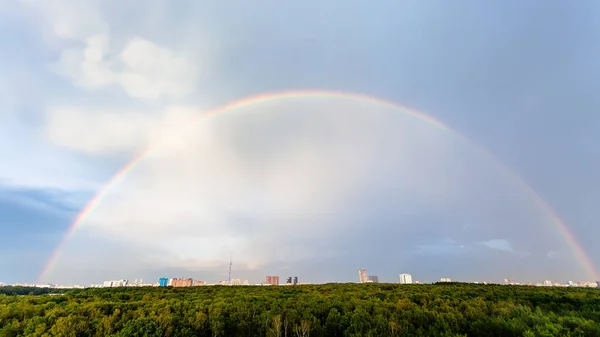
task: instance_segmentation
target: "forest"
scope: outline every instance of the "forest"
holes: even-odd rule
[[[180,288],[166,287],[139,287],[82,289],[63,291],[55,294],[24,288],[0,291],[0,336],[263,336],[286,337],[327,336],[600,336],[600,290],[592,288],[576,288],[488,285],[456,283],[439,283],[426,285],[375,284],[338,284],[283,286],[207,286]]]

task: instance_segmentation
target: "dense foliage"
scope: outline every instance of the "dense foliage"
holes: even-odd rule
[[[0,336],[345,336],[600,336],[600,291],[593,289],[488,285],[449,283],[432,285],[363,284],[334,284],[307,286],[283,286],[275,287],[215,286],[180,288],[116,288],[75,290],[59,295],[23,296],[0,295]]]
[[[71,289],[65,289],[43,288],[35,287],[13,286],[0,286],[0,295],[36,295],[51,294],[55,294],[64,293],[72,291]]]

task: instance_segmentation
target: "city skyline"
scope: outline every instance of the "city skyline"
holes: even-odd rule
[[[394,280],[407,271],[422,281],[451,280],[600,280],[600,227],[594,225],[600,217],[600,158],[596,144],[600,143],[600,107],[599,23],[591,14],[600,11],[599,3],[541,5],[522,2],[479,3],[413,2],[357,3],[315,1],[266,3],[195,2],[157,0],[143,6],[101,0],[79,1],[0,1],[0,70],[0,228],[0,278],[4,282],[90,283],[98,280],[134,277],[155,280],[165,275],[230,280],[227,265],[234,256],[232,279],[261,279],[266,275],[299,276],[301,281],[356,280],[356,267],[365,267],[382,282]]]
[[[559,280],[551,281],[547,279],[531,280],[523,280],[507,278],[500,280],[478,279],[468,279],[457,277],[452,278],[448,277],[442,277],[435,279],[414,279],[412,274],[408,273],[404,273],[396,274],[396,280],[386,278],[380,279],[378,275],[369,275],[368,269],[358,269],[358,278],[354,280],[331,279],[318,282],[312,281],[310,276],[301,277],[303,282],[299,282],[299,276],[283,276],[274,274],[263,276],[255,281],[244,277],[234,271],[232,274],[228,273],[225,279],[212,278],[204,279],[199,279],[188,274],[188,276],[172,277],[165,277],[163,276],[156,278],[156,282],[143,283],[143,278],[128,279],[124,278],[96,283],[92,282],[88,286],[97,287],[99,286],[110,287],[114,284],[121,286],[128,281],[131,285],[158,286],[166,286],[185,287],[211,285],[281,285],[343,283],[389,283],[412,284],[428,284],[441,282],[478,283],[493,284],[516,285],[561,286],[595,287],[600,285],[600,281],[596,280],[574,280],[568,277],[563,280]],[[37,284],[26,282],[17,282],[14,284]],[[41,284],[45,286],[54,285],[50,283]],[[4,284],[0,281],[0,286]]]
[[[369,280],[365,282],[356,281],[350,282],[331,281],[322,283],[297,282],[297,278],[294,283],[278,283],[278,276],[266,276],[264,282],[253,283],[248,280],[234,279],[230,282],[223,280],[216,282],[208,282],[191,278],[169,278],[161,277],[155,282],[145,283],[142,279],[131,281],[127,279],[111,280],[88,285],[68,285],[46,284],[33,284],[25,283],[5,284],[0,281],[0,286],[20,286],[63,289],[72,288],[100,288],[123,287],[187,287],[210,286],[280,286],[313,285],[339,283],[383,283],[413,285],[454,282],[461,283],[488,284],[527,286],[571,287],[583,287],[600,288],[600,281],[580,281],[554,282],[550,280],[545,280],[538,282],[522,282],[506,279],[502,282],[472,281],[455,281],[448,278],[441,278],[440,280],[432,282],[422,282],[418,280],[413,280],[411,274],[400,274],[400,279],[395,282],[380,282],[377,280]]]

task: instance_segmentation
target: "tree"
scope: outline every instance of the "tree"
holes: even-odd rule
[[[272,327],[269,331],[270,335],[274,337],[281,337],[282,331],[282,322],[281,315],[277,315],[272,318]]]
[[[128,321],[120,332],[116,334],[116,337],[160,337],[163,335],[162,330],[159,326],[155,320],[147,317],[143,317]]]
[[[295,328],[295,332],[297,337],[308,337],[310,332],[310,323],[306,320],[302,320],[299,325],[296,325]]]

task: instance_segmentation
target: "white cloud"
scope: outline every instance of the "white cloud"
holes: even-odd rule
[[[101,14],[101,2],[97,1],[81,1],[73,2],[66,0],[22,0],[21,3],[36,14],[35,21],[43,23],[48,32],[60,39],[75,41],[82,40],[90,36],[101,34],[105,34],[109,31],[109,27],[107,23],[103,18]]]
[[[193,91],[197,83],[199,73],[197,65],[187,59],[186,55],[181,55],[144,38],[133,36],[118,55],[112,53],[108,35],[95,35],[85,38],[83,47],[77,46],[62,51],[57,66],[58,73],[72,80],[74,84],[90,89],[98,89],[113,84],[121,86],[126,93],[132,97],[140,99],[155,99],[162,96],[180,98]]]
[[[46,118],[47,122],[45,131],[48,140],[57,146],[95,156],[111,156],[117,154],[123,154],[134,155],[152,145],[160,144],[164,145],[181,143],[180,131],[186,127],[191,121],[196,121],[202,112],[202,108],[186,106],[172,106],[160,111],[137,110],[131,109],[103,109],[78,106],[58,106],[48,110]]]
[[[201,74],[199,66],[186,51],[180,51],[161,46],[147,38],[133,35],[122,36],[120,31],[112,32],[109,25],[102,15],[100,3],[93,1],[79,2],[73,5],[69,2],[57,1],[48,2],[43,1],[29,3],[52,29],[54,36],[64,44],[57,44],[60,51],[58,60],[54,67],[56,72],[72,81],[76,85],[93,91],[112,85],[120,86],[127,94],[136,99],[181,98],[194,90]],[[206,62],[209,56],[205,54],[201,61]],[[121,47],[121,41],[126,41]]]
[[[530,253],[528,252],[517,251],[515,250],[514,249],[509,241],[504,239],[492,239],[485,241],[481,242],[481,243],[489,248],[506,252],[513,253],[521,255],[530,255]]]
[[[159,122],[158,118],[143,114],[136,111],[108,111],[88,110],[81,108],[58,107],[50,110],[48,116],[47,133],[50,140],[56,145],[94,155],[108,153],[123,152],[129,154],[141,150],[148,145],[151,135],[151,130]]]
[[[107,35],[96,35],[88,37],[84,40],[84,47],[75,47],[69,48],[61,52],[56,69],[58,73],[72,80],[77,85],[92,89],[100,88],[116,82],[118,77],[110,68],[110,64],[107,59],[109,44]]]
[[[165,48],[158,46],[150,41],[138,37],[132,39],[124,48],[120,56],[126,70],[119,74],[118,82],[129,95],[138,98],[156,98],[163,94],[175,97],[181,97],[191,92],[195,87],[198,74],[197,66],[183,56],[177,54]]]
[[[482,244],[492,249],[494,249],[509,252],[514,252],[514,250],[509,242],[505,240],[499,239],[493,239],[486,241],[482,242]]]

